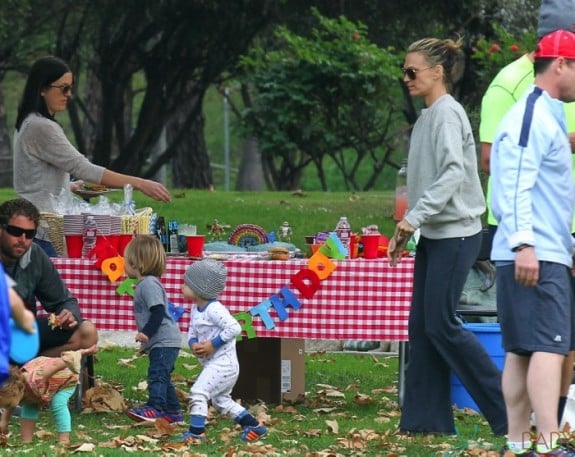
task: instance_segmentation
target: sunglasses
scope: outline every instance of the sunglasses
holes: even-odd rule
[[[403,73],[410,81],[414,81],[417,77],[417,73],[423,71],[433,68],[434,67],[427,67],[422,69],[406,68],[400,68]]]
[[[73,85],[66,84],[64,85],[50,85],[50,87],[56,88],[60,89],[61,93],[65,96],[71,95],[73,87]]]
[[[6,232],[10,235],[14,237],[20,237],[24,234],[27,239],[33,239],[37,233],[37,229],[25,229],[15,226],[7,224],[3,224],[2,226]]]

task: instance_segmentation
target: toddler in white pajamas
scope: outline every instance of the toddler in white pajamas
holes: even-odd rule
[[[239,365],[236,352],[236,338],[241,332],[241,326],[228,310],[217,298],[224,289],[227,273],[224,263],[211,259],[205,259],[194,263],[188,267],[184,276],[183,295],[194,302],[191,311],[191,318],[188,333],[188,345],[202,366],[202,371],[190,391],[190,429],[178,438],[179,442],[194,443],[206,441],[205,428],[209,399],[219,413],[231,417],[244,428],[240,438],[244,441],[255,441],[267,432],[266,427],[253,416],[242,406],[232,399],[231,393],[239,375]]]

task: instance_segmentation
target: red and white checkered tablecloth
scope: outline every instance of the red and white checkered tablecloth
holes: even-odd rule
[[[321,339],[340,339],[383,341],[406,341],[408,337],[408,317],[412,291],[413,258],[405,258],[399,266],[390,267],[386,259],[360,259],[336,261],[337,268],[321,285],[311,299],[303,298],[290,282],[291,277],[300,270],[307,267],[307,260],[273,261],[246,259],[225,260],[228,273],[226,288],[220,299],[234,313],[248,311],[277,292],[287,285],[301,302],[299,310],[288,308],[288,319],[280,321],[272,308],[270,312],[276,327],[268,331],[258,315],[253,318],[258,337]],[[54,263],[71,292],[78,298],[84,318],[92,320],[100,330],[126,331],[136,331],[132,309],[132,299],[129,295],[119,296],[116,289],[125,277],[113,284],[91,261],[83,259],[53,258]],[[181,291],[185,269],[192,261],[184,258],[169,258],[162,280],[169,298],[177,305],[190,306],[183,298]],[[189,321],[189,311],[179,320],[181,330],[186,333]]]

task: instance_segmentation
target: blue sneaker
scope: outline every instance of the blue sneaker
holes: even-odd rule
[[[205,442],[206,440],[206,436],[205,432],[198,435],[193,433],[189,431],[187,431],[174,440],[174,442],[177,442],[187,444],[200,444]]]
[[[160,418],[164,417],[164,414],[158,410],[150,406],[145,406],[141,408],[132,408],[127,410],[126,412],[129,417],[139,422],[148,421],[153,422]]]
[[[184,422],[184,418],[183,414],[178,412],[179,413],[164,413],[161,417],[171,424],[174,423],[179,423]]]
[[[239,438],[243,441],[249,442],[254,441],[258,439],[267,433],[267,428],[261,423],[257,426],[246,426]]]

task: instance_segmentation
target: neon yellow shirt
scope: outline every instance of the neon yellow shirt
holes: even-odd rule
[[[533,64],[526,54],[501,69],[490,84],[482,99],[479,132],[479,139],[481,143],[492,143],[501,120],[513,104],[524,95],[526,90],[534,81],[534,75]],[[575,132],[575,102],[564,104],[568,132]],[[489,178],[487,186],[487,194],[488,224],[493,225],[498,225],[491,212],[491,182]],[[575,178],[575,154],[572,159],[573,164],[572,169]],[[575,217],[574,219],[571,232],[575,233]]]

